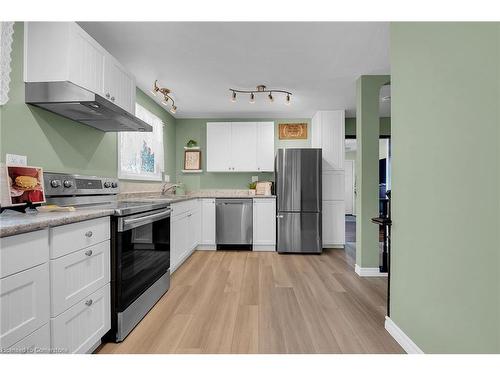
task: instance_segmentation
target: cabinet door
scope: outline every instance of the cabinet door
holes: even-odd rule
[[[181,216],[179,216],[171,219],[171,262],[170,260],[171,266],[171,272],[176,269],[179,262],[180,256],[182,252],[183,232]]]
[[[107,55],[105,59],[104,68],[104,96],[115,104],[135,115],[135,80],[112,56]]]
[[[253,200],[253,245],[276,245],[276,204],[275,199],[269,198],[263,198],[259,199],[257,198]]]
[[[344,155],[345,151],[344,140],[344,125],[345,127],[344,111],[321,111],[321,138],[323,161],[323,170],[327,170],[344,169]]]
[[[110,328],[110,320],[111,316],[110,305],[110,284],[107,285],[85,298],[78,302],[73,306],[55,318],[51,318],[51,346],[67,353],[86,353],[100,341],[103,336]]]
[[[257,125],[257,170],[261,172],[265,171],[268,172],[274,172],[274,137],[275,131],[274,126],[274,122],[259,122]]]
[[[345,174],[343,170],[336,170],[332,171],[328,170],[322,173],[322,196],[323,200],[344,200],[345,190],[344,174]]]
[[[231,128],[231,155],[232,163],[231,167],[233,171],[246,172],[257,171],[257,150],[256,146],[257,140],[257,123],[253,122],[233,122]]]
[[[202,199],[201,210],[201,238],[200,243],[206,245],[215,245],[216,237],[215,238],[216,230],[216,218],[215,203],[215,199]]]
[[[50,346],[50,323],[48,322],[40,328],[12,346],[8,349],[8,353],[15,354],[45,354],[49,352]]]
[[[105,52],[102,47],[83,30],[77,25],[73,23],[70,41],[69,64],[69,73],[70,81],[95,93],[103,94],[103,79]]]
[[[323,246],[326,247],[330,245],[345,245],[345,201],[323,201],[322,222],[322,228]]]
[[[0,279],[0,348],[7,348],[24,338],[49,321],[50,298],[49,285],[49,269],[48,262],[27,270],[23,271],[7,277]]]
[[[187,228],[188,248],[187,246],[186,252],[190,252],[198,246],[200,239],[201,229],[200,216],[200,210],[198,209],[188,213]]]
[[[51,316],[56,316],[86,296],[101,288],[101,287],[110,282],[110,242],[109,240],[96,245],[83,249],[51,261],[50,265],[51,269]]]
[[[227,172],[232,171],[231,154],[231,123],[227,122],[213,122],[211,123],[207,123],[207,171],[212,172]]]

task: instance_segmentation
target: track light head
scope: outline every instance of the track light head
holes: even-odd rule
[[[270,92],[268,96],[268,97],[270,101],[270,102],[274,102],[274,99],[272,95],[272,92]]]
[[[236,92],[234,91],[233,90],[231,98],[231,102],[234,102],[232,103],[236,102]]]
[[[250,94],[250,103],[253,104],[255,103],[255,96],[253,92]]]
[[[286,105],[290,105],[290,94],[287,94],[286,97],[285,103]]]
[[[174,114],[176,113],[177,107],[174,105],[173,105],[170,110],[171,113]]]

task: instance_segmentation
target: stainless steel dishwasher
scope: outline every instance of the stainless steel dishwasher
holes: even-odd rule
[[[253,240],[253,202],[251,198],[232,198],[228,199],[216,199],[216,241],[217,245],[251,245]]]

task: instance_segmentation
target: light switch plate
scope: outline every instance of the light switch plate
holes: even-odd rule
[[[258,177],[259,176],[252,176],[252,180],[251,178],[252,182],[257,182],[259,180]]]
[[[170,176],[165,174],[164,177],[164,182],[170,182]]]
[[[26,166],[27,164],[27,157],[24,155],[8,154],[7,152],[6,157],[6,165],[15,165]]]

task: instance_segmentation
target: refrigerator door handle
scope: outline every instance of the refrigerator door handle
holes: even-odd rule
[[[282,215],[277,215],[276,217],[279,219],[285,217]]]

